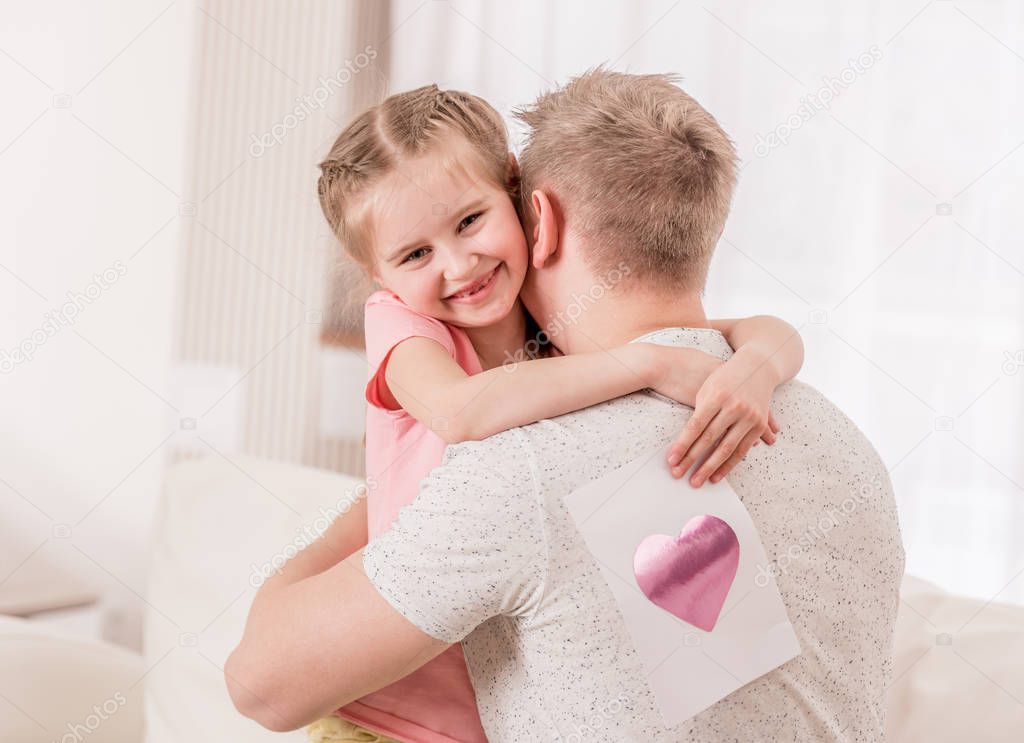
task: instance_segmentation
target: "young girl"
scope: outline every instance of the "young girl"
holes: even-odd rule
[[[692,406],[703,383],[723,362],[696,350],[636,342],[597,352],[565,356],[543,338],[518,299],[530,256],[517,209],[518,171],[500,114],[476,96],[429,86],[393,96],[358,117],[341,133],[321,167],[319,194],[323,212],[347,252],[381,287],[365,304],[366,349],[369,365],[366,467],[370,492],[328,537],[346,551],[387,530],[402,508],[415,498],[420,480],[439,464],[446,444],[480,438],[647,388]],[[456,645],[408,677],[350,704],[306,729],[313,740],[385,740],[378,733],[409,741],[436,743],[486,743],[460,646]],[[714,324],[733,346],[745,350],[723,366],[735,370],[732,402],[761,403],[748,390],[764,391],[793,376],[802,362],[802,346],[785,343],[795,331],[779,319],[755,318]],[[742,404],[722,407],[739,432],[773,442],[776,427],[762,425],[763,419],[734,413]],[[700,432],[699,427],[685,435],[691,443]],[[723,476],[734,460],[713,474]]]

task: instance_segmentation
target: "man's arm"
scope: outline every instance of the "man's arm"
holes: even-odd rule
[[[297,729],[331,713],[335,709],[404,677],[445,650],[449,644],[425,634],[390,606],[368,580],[362,568],[362,549],[322,572],[290,584],[278,584],[273,590],[257,597],[263,600],[251,610],[242,640],[224,666],[229,695],[239,712],[271,730],[281,732]]]
[[[539,527],[533,477],[521,436],[512,431],[481,441],[449,447],[445,463],[433,470],[420,484],[420,492],[413,504],[405,507],[391,529],[360,551],[326,568],[336,555],[302,551],[262,588],[252,605],[242,640],[224,666],[230,694],[240,712],[274,731],[294,730],[412,672],[494,615],[517,613],[541,587],[539,559],[545,554],[544,530]],[[344,538],[332,539],[330,530],[323,541],[344,547]]]

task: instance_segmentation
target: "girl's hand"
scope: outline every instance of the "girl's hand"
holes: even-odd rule
[[[770,445],[775,442],[779,427],[769,409],[772,394],[779,383],[774,370],[757,354],[744,354],[741,348],[724,364],[717,360],[718,365],[697,392],[694,412],[683,431],[670,448],[667,458],[674,478],[683,477],[696,462],[708,457],[690,479],[691,486],[699,487],[709,478],[715,483],[730,472],[760,438]]]

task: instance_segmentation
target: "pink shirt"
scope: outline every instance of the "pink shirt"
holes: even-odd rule
[[[482,372],[480,361],[467,335],[460,329],[416,312],[390,291],[377,291],[365,304],[365,329],[369,376],[365,394],[368,403],[366,426],[366,468],[368,483],[375,483],[367,495],[368,533],[371,540],[388,530],[401,508],[415,499],[420,481],[440,463],[447,443],[403,409],[386,409],[382,391],[386,389],[384,369],[391,350],[401,341],[414,336],[437,340],[469,375]],[[475,697],[460,645],[455,644],[436,658],[402,680],[340,708],[337,714],[358,724],[409,743],[488,743],[478,715]]]

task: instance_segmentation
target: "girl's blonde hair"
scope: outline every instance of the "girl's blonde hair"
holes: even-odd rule
[[[421,155],[442,144],[460,143],[466,145],[472,161],[466,169],[476,171],[506,189],[518,207],[518,169],[510,167],[507,129],[501,115],[482,98],[460,91],[439,89],[435,84],[391,96],[357,116],[338,136],[320,167],[318,192],[321,208],[331,229],[347,255],[368,273],[374,265],[369,208],[371,189],[399,166],[403,160]]]

